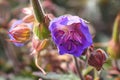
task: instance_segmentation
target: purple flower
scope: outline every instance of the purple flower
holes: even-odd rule
[[[9,34],[10,40],[8,40],[12,42],[17,46],[24,46],[25,42],[29,40],[30,38],[30,33],[31,29],[30,31],[31,27],[31,24],[24,23],[22,20],[18,20],[14,23],[13,24],[9,30]]]
[[[66,53],[71,54],[78,57],[82,54],[85,49],[89,47],[92,43],[92,37],[90,33],[87,25],[83,19],[78,17],[79,16],[65,15],[54,19],[50,22],[49,29],[51,32],[52,38],[55,43],[56,44],[60,54],[64,54]]]

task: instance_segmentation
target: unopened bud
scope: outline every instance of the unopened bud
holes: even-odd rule
[[[19,42],[23,42],[27,41],[30,37],[30,28],[28,28],[25,24],[21,24],[19,25],[13,29],[13,30],[9,32],[14,38],[15,40]]]
[[[96,70],[100,71],[99,70],[103,67],[102,66],[106,60],[107,58],[106,53],[101,49],[97,49],[96,51],[92,52],[88,60],[88,64],[96,68]]]
[[[21,46],[16,44],[18,44],[22,44],[29,40],[30,38],[31,33],[31,29],[29,28],[27,24],[23,23],[21,22],[23,21],[16,21],[18,22],[14,23],[12,27],[10,28],[9,32],[10,40],[8,40],[14,43],[15,43],[15,45],[19,46]]]
[[[27,23],[34,22],[35,19],[33,14],[29,14],[31,15],[28,15],[23,18],[23,22]]]
[[[49,40],[48,39],[40,40],[36,38],[33,38],[32,43],[34,49],[38,52],[46,48],[46,47],[49,43]]]
[[[112,39],[109,43],[108,52],[109,55],[110,53],[111,58],[116,59],[120,59],[120,43],[117,43],[113,40]]]
[[[120,33],[120,13],[119,13],[116,18],[114,23],[113,28],[112,38],[109,43],[108,48],[108,54],[110,54],[111,58],[116,59],[120,59],[120,37],[119,39]]]

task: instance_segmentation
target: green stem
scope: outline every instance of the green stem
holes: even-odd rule
[[[35,56],[34,54],[35,58],[35,64],[38,69],[45,75],[48,74],[39,66],[38,61],[38,57],[39,59],[38,54],[38,52],[36,52]]]
[[[93,67],[89,66],[85,69],[84,68],[83,75],[84,76],[85,76],[94,69]]]
[[[41,0],[30,0],[31,3],[33,7],[34,15],[37,21],[39,22],[43,22],[44,20],[45,13],[44,12],[43,7],[42,9],[42,5],[40,1]]]
[[[76,66],[76,70],[78,75],[81,80],[84,80],[84,77],[83,77],[80,69],[79,68],[78,61],[76,57],[74,57],[75,64]]]
[[[46,19],[44,11],[42,7],[41,1],[39,0],[30,0],[33,7],[34,14],[36,21],[34,23],[35,28],[34,26],[33,29],[34,27],[33,31],[39,39],[44,39],[49,37],[50,35],[49,36],[50,32],[48,29],[48,25],[47,27],[46,25],[50,24],[48,23],[49,24],[45,23],[45,19]]]
[[[98,71],[97,73],[96,69],[94,69],[94,80],[96,80],[98,77]]]

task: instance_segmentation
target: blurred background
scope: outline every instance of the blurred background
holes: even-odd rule
[[[30,42],[23,47],[17,47],[10,42],[9,42],[5,39],[9,39],[8,35],[8,31],[11,25],[11,22],[17,19],[21,19],[26,15],[22,13],[22,9],[30,6],[30,1],[28,0],[0,0],[0,80],[36,80],[40,77],[42,77],[40,75],[36,76],[37,74],[36,72],[40,70],[35,66],[34,62],[34,58],[30,55],[31,51],[31,47],[30,46],[31,42]],[[59,16],[64,14],[68,14],[77,15],[83,18],[89,22],[90,22],[90,30],[93,35],[95,35],[94,40],[95,43],[106,43],[110,40],[112,32],[113,26],[114,21],[116,16],[120,10],[120,0],[41,0],[43,4],[42,4],[46,13],[51,13],[56,16]],[[66,69],[66,65],[70,66],[74,65],[71,62],[71,57],[67,55],[58,57],[56,49],[53,48],[50,52],[46,50],[47,55],[45,54],[41,56],[40,61],[40,65],[48,72],[53,71],[51,72],[66,73],[69,71]],[[75,79],[75,76],[73,75],[69,75],[69,77],[73,76],[73,79],[60,79],[63,80],[78,80],[80,79]],[[56,79],[49,79],[45,78],[45,80],[58,80]],[[74,70],[74,66],[73,66],[72,70],[73,72]],[[102,48],[105,49],[107,49],[103,46]],[[104,78],[100,80],[105,80]],[[116,79],[116,80],[120,80],[120,79]]]

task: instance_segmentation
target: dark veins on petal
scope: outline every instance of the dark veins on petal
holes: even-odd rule
[[[58,31],[55,31],[54,35],[56,39],[60,39],[64,34],[65,32],[61,30],[56,30]]]
[[[74,51],[76,47],[76,46],[73,42],[72,40],[69,40],[65,42],[60,45],[61,46],[62,46],[68,51]]]
[[[80,25],[81,24],[75,24],[73,28],[73,26],[68,26],[68,30],[67,28],[68,31],[60,30],[56,29],[53,35],[54,35],[55,38],[59,46],[63,46],[67,51],[71,51],[72,52],[78,48],[78,47],[82,47],[83,43],[82,43],[85,38],[84,36],[79,29]]]

